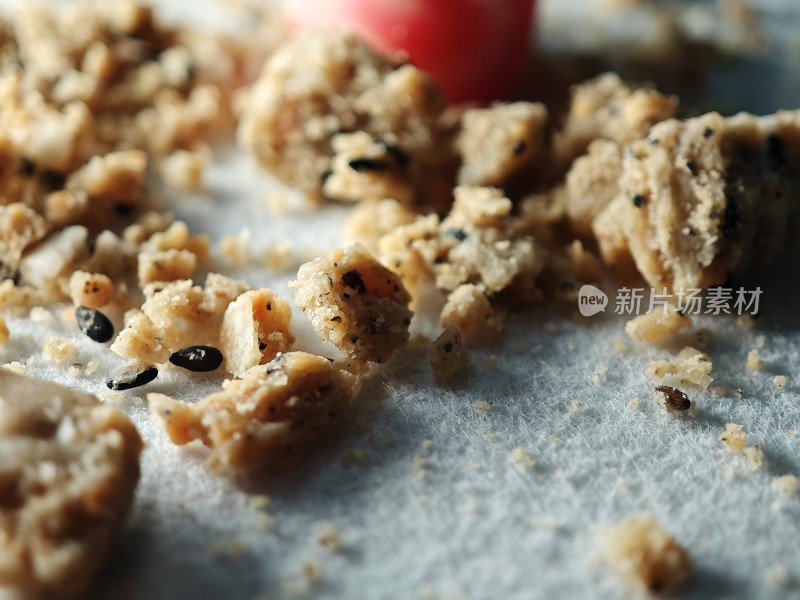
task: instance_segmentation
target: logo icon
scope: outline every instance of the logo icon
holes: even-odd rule
[[[578,298],[578,308],[581,315],[588,317],[604,311],[608,303],[608,296],[600,289],[592,285],[582,285],[579,291]]]

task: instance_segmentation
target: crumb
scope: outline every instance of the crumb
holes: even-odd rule
[[[658,522],[654,517],[644,514],[633,514],[613,526],[599,528],[598,537],[604,551],[603,561],[622,578],[632,585],[653,593],[668,593],[677,588],[687,579],[692,570],[692,563],[686,550]]]
[[[30,309],[29,317],[32,322],[41,324],[46,325],[53,325],[53,317],[50,311],[45,308],[41,306],[35,306]]]
[[[252,496],[248,500],[249,506],[255,510],[262,510],[266,509],[270,502],[270,498],[265,495],[261,494]]]
[[[204,172],[208,164],[210,151],[194,151],[179,149],[162,159],[159,164],[159,173],[162,179],[166,184],[174,189],[185,192],[195,192],[202,189]]]
[[[606,375],[608,371],[607,365],[601,363],[597,365],[594,371],[591,376],[591,381],[594,383],[601,383],[606,381]]]
[[[778,375],[773,378],[773,385],[778,388],[781,389],[785,388],[787,383],[787,378],[782,375]]]
[[[764,575],[765,582],[770,586],[775,588],[784,586],[788,580],[788,573],[786,568],[781,565],[776,565],[767,569]]]
[[[420,447],[424,449],[428,449],[432,446],[433,442],[431,439],[425,439],[420,443]]]
[[[193,403],[184,403],[160,394],[147,394],[151,416],[162,424],[173,443],[182,445],[198,439],[211,448],[208,460],[210,468],[223,472],[231,472],[257,466],[278,456],[285,451],[310,441],[327,428],[342,414],[359,387],[359,379],[323,357],[300,352],[291,352],[279,355],[269,363],[253,367],[247,371],[243,379],[229,381],[224,389]]]
[[[668,305],[665,311],[655,309],[650,313],[637,316],[627,322],[625,326],[626,333],[633,339],[650,343],[660,343],[672,339],[682,330],[692,326],[692,320],[687,316],[678,312],[673,305]]]
[[[531,471],[537,463],[536,460],[525,447],[520,446],[513,449],[509,456],[511,460],[525,470]]]
[[[491,405],[488,401],[482,400],[477,401],[473,402],[473,407],[476,409],[484,411],[489,411],[491,407]]]
[[[324,524],[319,530],[317,537],[318,544],[331,552],[336,553],[340,551],[342,547],[342,542],[338,530],[331,524]]]
[[[681,350],[674,361],[662,360],[652,362],[646,369],[646,374],[651,377],[662,378],[671,375],[679,377],[682,383],[690,383],[704,389],[708,388],[713,380],[709,375],[713,368],[713,364],[709,355],[688,346]]]
[[[780,477],[775,478],[772,483],[772,488],[777,491],[781,492],[790,493],[797,491],[798,487],[798,479],[793,475],[785,475]]]
[[[763,348],[765,344],[766,339],[764,335],[760,335],[756,336],[755,341],[756,348]]]
[[[220,239],[220,251],[230,266],[237,268],[242,268],[246,266],[250,263],[252,256],[252,249],[251,234],[249,228],[242,228],[238,233],[226,235]]]
[[[432,344],[431,349],[431,365],[436,381],[441,384],[451,380],[469,365],[470,356],[464,347],[461,333],[454,327],[450,326],[444,330]]]
[[[567,412],[570,413],[574,413],[580,409],[584,407],[584,403],[580,401],[576,400],[572,400],[568,405],[567,408]]]
[[[764,361],[760,355],[758,349],[751,349],[748,354],[746,364],[748,370],[761,370],[764,365]]]
[[[0,314],[0,346],[7,344],[10,338],[10,333],[5,318]]]
[[[0,553],[4,560],[2,584],[20,597],[80,597],[112,546],[112,539],[130,508],[140,475],[139,457],[144,445],[132,422],[122,413],[85,393],[26,376],[6,373],[0,377],[0,411],[3,415],[3,435],[0,439],[0,452],[3,456],[3,481],[0,493],[4,533],[0,540]]]
[[[278,241],[269,243],[263,253],[262,262],[263,266],[269,271],[275,273],[279,273],[287,271],[294,267],[296,261],[293,243],[286,241]]]
[[[760,469],[763,464],[764,455],[762,449],[758,446],[747,446],[743,451],[750,469],[754,471]]]
[[[100,309],[112,300],[114,292],[112,281],[107,275],[82,271],[76,271],[71,274],[69,284],[70,294],[72,301],[75,306],[83,306],[94,309]]]
[[[42,355],[45,360],[57,363],[61,363],[66,361],[78,353],[78,348],[75,340],[68,338],[54,336],[47,339],[42,349]]]
[[[24,364],[17,361],[11,361],[13,362],[6,363],[0,366],[1,367],[6,370],[20,375],[24,375],[26,371],[26,367]]]
[[[613,344],[614,351],[618,353],[623,353],[627,352],[629,348],[626,342],[620,338],[615,338]]]
[[[637,397],[633,397],[628,400],[628,405],[629,409],[634,410],[638,409],[639,403],[639,398]]]
[[[719,439],[725,443],[729,451],[734,452],[740,452],[744,450],[746,443],[747,436],[739,425],[734,423],[727,423],[725,426],[725,432],[721,434]]]

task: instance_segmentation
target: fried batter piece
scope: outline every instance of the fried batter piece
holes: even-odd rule
[[[74,596],[82,593],[108,551],[112,538],[131,506],[140,473],[139,456],[144,444],[131,421],[116,408],[101,403],[88,394],[0,369],[0,527],[0,595],[4,589],[16,597],[34,598]]]
[[[193,404],[181,402],[161,394],[148,394],[151,415],[163,424],[171,440],[179,446],[197,439],[210,448],[208,465],[217,472],[230,473],[267,463],[277,455],[304,443],[331,426],[347,407],[360,386],[359,378],[325,358],[302,352],[291,352],[279,355],[268,364],[257,366],[247,371],[242,379],[229,381],[224,389]]]

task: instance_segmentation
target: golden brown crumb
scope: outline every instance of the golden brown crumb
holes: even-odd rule
[[[598,537],[604,552],[603,559],[605,563],[627,582],[648,592],[655,593],[669,593],[679,587],[691,574],[693,567],[687,551],[658,522],[653,516],[645,514],[632,514],[613,526],[599,528]]]
[[[358,378],[322,357],[300,352],[277,355],[272,362],[249,369],[242,379],[229,381],[224,389],[192,404],[178,401],[161,394],[148,394],[151,415],[162,423],[173,443],[182,445],[198,439],[210,448],[208,465],[217,471],[230,472],[251,468],[279,458],[282,454],[300,446],[332,425],[349,404],[359,385]]]
[[[10,335],[9,329],[6,322],[5,318],[0,314],[0,346],[5,345],[9,341]]]
[[[3,469],[0,475],[0,519],[3,523],[3,534],[0,538],[0,586],[14,597],[29,598],[52,597],[79,597],[107,554],[113,536],[130,508],[140,473],[139,456],[144,444],[131,421],[117,409],[102,404],[88,394],[6,371],[0,371],[0,453],[3,457]]]
[[[691,327],[693,321],[688,317],[678,312],[672,305],[668,305],[666,311],[654,310],[647,314],[636,316],[625,324],[625,332],[633,339],[653,343],[663,342],[672,338],[683,329]]]
[[[339,552],[342,547],[342,542],[338,530],[331,524],[324,524],[319,530],[317,538],[318,543],[323,547],[334,553]]]
[[[470,355],[464,347],[460,332],[455,327],[447,327],[431,345],[431,365],[436,381],[442,383],[450,380],[465,369],[469,362]]]

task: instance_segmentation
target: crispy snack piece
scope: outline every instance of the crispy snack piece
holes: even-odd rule
[[[598,537],[604,551],[604,562],[627,582],[648,592],[661,594],[671,592],[683,584],[692,571],[692,563],[687,551],[663,528],[653,516],[645,514],[633,514],[613,526],[601,528],[598,532]]]
[[[160,394],[148,394],[151,415],[163,424],[171,440],[179,446],[198,439],[210,448],[209,466],[220,472],[231,472],[249,468],[268,462],[278,454],[305,442],[331,425],[347,406],[360,385],[358,378],[325,358],[302,352],[291,352],[279,355],[268,364],[254,367],[246,372],[243,379],[229,381],[224,390],[211,395],[194,404],[184,403]]]
[[[383,363],[389,360],[393,353],[407,344],[412,313],[408,308],[410,297],[398,275],[381,265],[362,244],[354,244],[343,249],[337,250],[327,257],[323,257],[302,265],[298,271],[297,280],[291,284],[295,291],[295,299],[298,306],[307,316],[316,330],[343,352],[346,357],[356,360]]]
[[[544,159],[550,145],[550,124],[547,109],[540,103],[517,102],[508,104],[500,104],[487,108],[466,109],[461,119],[461,130],[456,140],[456,146],[462,162],[458,175],[458,183],[464,185],[503,186],[513,176],[521,170],[532,167]]]
[[[668,120],[654,126],[647,138],[631,143],[623,153],[619,192],[592,223],[604,260],[612,265],[632,259],[641,274],[651,286],[678,289],[703,288],[724,283],[729,275],[772,260],[789,246],[800,219],[793,197],[800,181],[800,112],[780,112],[767,118],[741,114],[728,118],[712,113],[684,121]]]
[[[0,527],[0,593],[4,588],[25,597],[76,595],[82,591],[98,568],[113,535],[130,508],[140,473],[139,456],[143,446],[140,436],[129,419],[116,408],[102,404],[87,394],[0,369]]]
[[[300,36],[278,49],[266,63],[259,78],[248,93],[238,132],[239,142],[256,156],[261,165],[286,183],[296,186],[313,196],[319,196],[334,153],[331,140],[340,131],[361,131],[374,140],[385,142],[408,158],[409,168],[438,165],[449,160],[448,141],[440,133],[438,121],[445,106],[443,96],[430,78],[417,68],[400,60],[378,55],[352,35],[329,31],[315,31]],[[336,197],[352,200],[352,195],[340,189],[342,171],[334,164],[334,180],[325,189]]]

